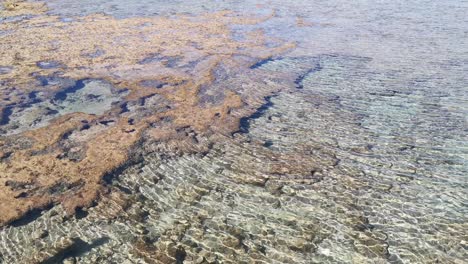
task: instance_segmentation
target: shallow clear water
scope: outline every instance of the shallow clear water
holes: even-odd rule
[[[67,17],[102,12],[120,18],[132,16],[172,15],[178,13],[196,14],[227,9],[256,14],[267,14],[274,10],[276,16],[252,28],[262,28],[268,35],[297,43],[297,47],[283,56],[266,61],[251,71],[269,70],[272,79],[284,73],[296,75],[296,91],[275,93],[253,119],[245,119],[243,130],[205,155],[190,155],[169,158],[155,154],[145,157],[141,164],[129,168],[113,181],[113,186],[123,191],[136,202],[125,214],[110,220],[103,212],[113,211],[114,204],[91,208],[85,218],[65,218],[60,208],[54,208],[29,224],[2,229],[0,253],[7,263],[15,263],[32,248],[37,251],[60,243],[64,236],[77,237],[89,243],[105,237],[106,241],[83,253],[72,255],[81,263],[143,263],[149,259],[131,254],[134,241],[143,232],[157,259],[174,249],[188,262],[265,263],[466,263],[468,256],[468,24],[468,1],[457,0],[439,1],[339,1],[114,1],[108,0],[86,1],[48,0],[50,12]],[[294,162],[295,155],[311,157],[311,175],[275,174],[273,168],[284,162]],[[45,228],[51,236],[41,245],[23,241],[31,234]],[[18,243],[25,244],[24,248],[10,250]],[[268,156],[264,151],[274,151],[276,159]]]

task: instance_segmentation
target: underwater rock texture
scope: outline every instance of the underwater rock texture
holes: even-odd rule
[[[196,135],[218,130],[223,133],[234,132],[242,113],[247,114],[264,95],[260,90],[241,96],[235,87],[222,89],[224,96],[208,105],[200,106],[198,94],[200,89],[213,83],[217,69],[224,69],[232,74],[260,59],[285,51],[293,45],[281,43],[273,47],[266,47],[266,41],[261,32],[250,32],[241,42],[234,39],[229,26],[235,24],[255,24],[269,18],[242,17],[228,11],[194,17],[190,16],[116,19],[103,15],[93,15],[77,18],[71,22],[64,22],[58,17],[39,12],[24,2],[19,2],[10,9],[6,6],[5,16],[18,15],[19,10],[30,10],[34,15],[18,22],[1,23],[0,30],[7,32],[2,39],[0,64],[12,68],[1,76],[1,122],[4,136],[0,140],[2,162],[0,166],[1,210],[0,223],[5,224],[34,209],[60,203],[71,213],[77,208],[90,205],[102,191],[102,178],[130,161],[135,150],[140,151],[141,140],[167,141],[172,139],[181,142],[192,137],[186,130]],[[149,101],[156,96],[160,96],[158,110]],[[156,87],[151,87],[151,81],[159,83]],[[57,185],[74,187],[56,188]],[[264,88],[265,94],[272,93]],[[141,107],[129,107],[136,104]]]
[[[0,28],[0,88],[2,113],[0,123],[0,263],[465,263],[468,237],[467,177],[467,71],[466,28],[459,25],[466,13],[460,1],[320,1],[191,1],[50,0],[45,3],[9,1],[4,6]]]

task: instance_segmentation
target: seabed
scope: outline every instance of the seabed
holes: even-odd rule
[[[467,3],[462,1],[301,1],[215,1],[29,0],[6,0],[0,9],[0,263],[466,263],[468,256],[468,82]]]

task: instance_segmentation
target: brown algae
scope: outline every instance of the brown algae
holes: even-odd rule
[[[227,89],[222,99],[209,105],[199,104],[199,90],[215,82],[215,70],[222,67],[234,72],[246,69],[256,61],[284,52],[294,45],[280,42],[274,47],[267,47],[266,38],[261,32],[246,34],[242,41],[234,39],[230,25],[257,24],[267,19],[272,15],[259,18],[243,16],[227,11],[202,15],[197,17],[189,16],[134,18],[119,19],[99,14],[73,18],[72,22],[63,22],[60,17],[47,15],[44,2],[6,1],[2,13],[3,17],[29,16],[0,24],[0,31],[5,32],[0,43],[0,66],[9,68],[0,75],[0,114],[3,133],[0,137],[0,225],[7,224],[34,209],[60,203],[72,214],[76,208],[90,206],[105,190],[102,178],[132,160],[134,151],[141,151],[140,144],[142,140],[167,141],[174,139],[179,142],[190,136],[185,130],[200,134],[216,131],[228,134],[237,130],[241,114],[248,115],[269,91],[252,91],[241,96],[232,89]],[[61,112],[53,107],[45,107],[43,102],[52,101],[72,86],[64,85],[63,80],[81,81],[90,79],[112,84],[112,94],[87,94],[90,100],[101,97],[111,103],[110,108],[98,112],[86,111],[87,104],[77,105],[75,101],[55,105],[70,110]],[[156,89],[144,85],[147,80],[165,84]],[[156,96],[162,105],[144,104],[148,99]],[[139,105],[134,112],[127,107],[132,104]],[[50,117],[39,120],[37,116],[46,116],[51,112]],[[119,101],[106,99],[113,94]],[[19,128],[20,134],[7,133]],[[160,59],[142,61],[152,56]],[[161,125],[162,120],[171,120]]]

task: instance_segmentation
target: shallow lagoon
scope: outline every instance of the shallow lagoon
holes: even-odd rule
[[[250,93],[251,75],[263,75],[266,82],[253,88],[268,90],[267,85],[292,86],[276,90],[254,114],[242,119],[240,131],[229,136],[222,135],[207,152],[168,156],[171,145],[149,145],[147,154],[137,163],[124,168],[106,183],[117,191],[94,206],[69,218],[58,205],[24,223],[3,228],[0,232],[0,258],[6,263],[17,263],[41,251],[51,255],[46,264],[65,260],[81,263],[151,263],[155,260],[170,263],[410,263],[463,263],[467,258],[467,238],[468,106],[467,76],[468,54],[466,12],[468,4],[462,1],[389,1],[376,3],[369,1],[270,1],[212,1],[198,2],[137,1],[61,1],[47,1],[51,14],[62,15],[65,22],[77,16],[101,12],[119,18],[161,15],[172,16],[181,13],[193,15],[227,9],[255,15],[276,14],[272,18],[256,25],[233,26],[234,31],[243,32],[258,28],[271,37],[296,42],[297,46],[288,52],[257,63],[247,71],[234,74],[219,72],[212,86],[201,90],[206,102],[215,102],[226,87],[239,86],[238,94]],[[295,82],[281,82],[285,75]],[[204,138],[194,136],[195,140],[203,142]],[[195,133],[189,129],[180,133]]]

